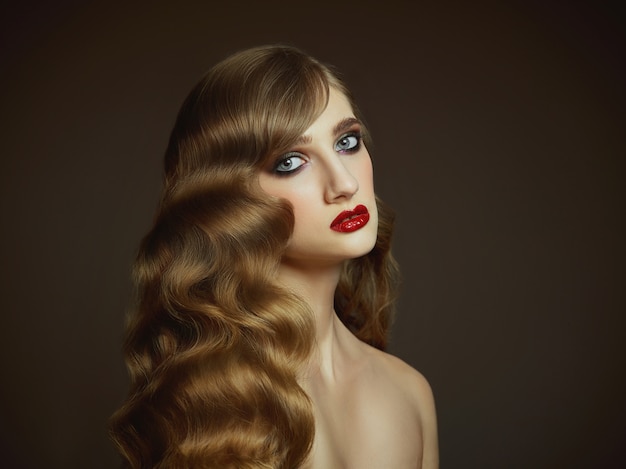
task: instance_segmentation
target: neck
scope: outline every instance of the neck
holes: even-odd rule
[[[284,262],[281,266],[279,272],[279,282],[293,291],[309,305],[314,314],[316,330],[316,346],[309,365],[309,372],[315,373],[320,372],[326,375],[334,375],[334,369],[341,347],[341,341],[347,331],[336,315],[334,308],[334,296],[342,268],[341,264],[329,266],[322,266],[302,268],[292,264]]]

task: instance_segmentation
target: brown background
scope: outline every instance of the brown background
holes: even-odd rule
[[[626,467],[625,290],[624,208],[625,106],[624,18],[613,4],[597,2],[387,2],[384,6],[366,2],[86,2],[60,0],[1,7],[0,123],[1,307],[0,466],[14,468],[113,468],[117,459],[105,437],[105,420],[122,399],[127,384],[119,351],[123,316],[129,294],[128,269],[139,239],[149,226],[159,189],[160,161],[178,107],[191,86],[217,60],[240,48],[272,42],[291,43],[340,68],[356,93],[374,136],[378,192],[398,211],[395,251],[405,273],[399,315],[394,329],[393,351],[424,373],[433,386],[438,405],[442,468],[551,468]]]

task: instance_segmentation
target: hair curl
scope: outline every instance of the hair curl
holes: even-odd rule
[[[293,213],[288,203],[264,194],[258,186],[258,169],[272,156],[287,150],[326,107],[330,86],[339,89],[353,102],[345,86],[330,69],[292,47],[272,46],[241,51],[213,67],[185,100],[171,135],[165,158],[164,190],[154,226],[143,240],[132,272],[137,291],[136,307],[128,323],[124,351],[132,385],[126,402],[112,417],[111,434],[128,468],[296,468],[303,463],[311,449],[314,435],[314,421],[310,400],[297,381],[298,373],[310,355],[315,335],[313,317],[308,305],[276,283],[276,272],[294,226]],[[337,313],[359,339],[384,349],[392,311],[393,288],[396,269],[390,250],[393,215],[379,200],[379,237],[372,253],[346,263],[334,298]]]

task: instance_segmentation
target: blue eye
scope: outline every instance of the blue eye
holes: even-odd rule
[[[352,133],[343,136],[339,139],[335,145],[335,150],[342,152],[353,152],[357,151],[360,147],[361,139],[361,135],[357,133]]]
[[[279,159],[274,167],[274,172],[282,175],[286,175],[295,171],[305,163],[304,158],[300,154],[296,153],[289,153],[284,155]]]

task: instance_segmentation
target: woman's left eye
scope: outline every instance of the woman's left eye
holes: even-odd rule
[[[358,150],[360,146],[361,138],[360,134],[349,134],[342,137],[338,140],[335,146],[335,151],[348,152],[354,152]]]

